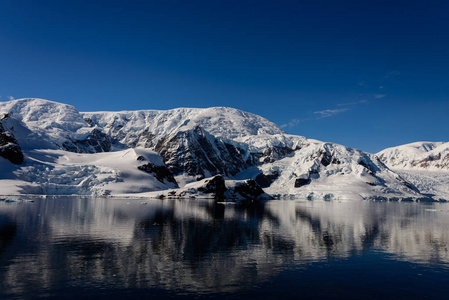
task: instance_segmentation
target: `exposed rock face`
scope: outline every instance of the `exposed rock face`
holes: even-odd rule
[[[256,176],[255,181],[255,182],[263,188],[268,187],[280,176],[279,172],[275,171],[273,173],[269,174],[260,173],[260,174]]]
[[[260,151],[254,150],[250,151],[243,149],[248,146],[239,142],[230,143],[220,138],[215,137],[211,135],[198,125],[193,128],[188,130],[177,131],[159,140],[157,144],[150,148],[160,153],[170,171],[175,175],[185,173],[191,176],[199,176],[199,178],[205,178],[220,174],[224,176],[231,177],[250,167],[273,162],[293,153],[293,149],[283,145],[264,148]]]
[[[2,123],[0,121],[0,155],[11,162],[11,163],[19,165],[23,163],[24,156],[20,147],[18,143],[13,134],[8,131],[4,128]]]
[[[224,142],[220,139],[215,138],[207,133],[201,127],[197,126],[190,130],[180,131],[161,139],[155,147],[155,150],[160,153],[169,170],[174,174],[178,174],[185,173],[191,176],[199,175],[203,178],[213,175],[222,174],[226,176],[232,176],[248,167],[248,165],[244,160],[242,150],[230,144]]]
[[[374,176],[377,172],[381,171],[379,167],[374,162],[375,160],[377,164],[382,165],[384,164],[378,159],[376,158],[371,158],[366,155],[361,155],[363,156],[359,158],[357,163],[367,169],[369,173],[370,174]]]
[[[230,191],[231,195],[235,195],[237,198],[252,199],[258,199],[261,195],[265,194],[265,193],[261,187],[253,180],[250,179],[243,182],[240,182],[236,184],[234,188]]]
[[[339,160],[334,152],[333,146],[329,143],[324,143],[318,150],[311,154],[309,160],[315,160],[319,162],[322,166],[326,167],[332,164],[341,164],[341,161]]]
[[[297,188],[298,188],[305,185],[310,183],[311,182],[310,178],[297,178],[295,181],[294,187]]]
[[[184,198],[193,198],[200,197],[213,198],[218,201],[231,200],[238,202],[248,200],[255,201],[273,199],[270,195],[266,194],[262,188],[253,180],[226,180],[220,175],[216,175],[216,176],[196,182],[188,184],[184,187],[177,190],[171,190],[161,193],[156,197],[163,198],[167,197]]]
[[[216,199],[225,199],[224,195],[227,189],[226,186],[225,181],[221,175],[216,175],[218,176],[215,176],[210,179],[205,180],[205,185],[197,188],[197,190],[203,193],[208,194],[213,194]]]
[[[62,147],[67,151],[79,153],[92,153],[107,152],[111,151],[112,145],[111,141],[108,135],[99,129],[95,128],[90,133],[85,139],[81,140],[71,140],[63,143]]]
[[[270,147],[265,149],[262,154],[262,163],[271,163],[284,157],[294,152],[295,151],[291,148],[283,146],[279,146],[281,147]],[[257,154],[255,155],[259,155],[261,154]]]
[[[170,182],[175,184],[175,187],[179,187],[175,179],[171,173],[166,166],[157,166],[151,163],[147,163],[147,164],[139,166],[138,165],[138,169],[150,174],[154,175],[159,182],[163,183]]]

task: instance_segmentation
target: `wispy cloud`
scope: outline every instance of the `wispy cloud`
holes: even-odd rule
[[[341,103],[337,104],[337,106],[354,106],[360,104],[364,104],[369,103],[369,101],[365,99],[362,100],[353,102]]]
[[[348,108],[344,108],[340,109],[328,109],[320,111],[317,111],[313,113],[317,115],[318,115],[318,119],[330,117],[347,111],[350,109]]]
[[[358,106],[370,103],[373,104],[379,100],[388,96],[388,82],[395,77],[401,74],[399,71],[393,70],[371,82],[363,81],[356,82],[360,90],[364,90],[352,101],[338,103],[336,108],[317,111],[309,114],[308,118],[293,118],[286,123],[279,126],[282,128],[292,128],[303,122],[308,121],[318,120],[331,117],[357,108]]]
[[[336,115],[347,111],[351,109],[348,106],[347,108],[335,109],[329,109],[318,111],[313,112],[314,117],[312,117],[301,119],[294,118],[286,123],[279,126],[284,129],[287,128],[292,128],[297,126],[297,125],[306,121],[314,120],[318,120]]]
[[[281,128],[289,128],[297,126],[298,124],[302,122],[300,119],[291,119],[288,123],[280,125]]]
[[[11,101],[16,99],[12,96],[8,96],[8,99]]]

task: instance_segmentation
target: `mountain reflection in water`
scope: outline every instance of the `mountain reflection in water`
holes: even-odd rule
[[[57,297],[64,293],[84,290],[111,291],[161,290],[172,292],[171,296],[192,294],[201,295],[224,295],[257,289],[287,271],[302,270],[302,274],[316,265],[324,269],[333,262],[380,252],[385,260],[404,262],[433,269],[448,278],[449,204],[394,203],[390,202],[314,202],[270,201],[264,205],[242,207],[197,200],[148,200],[144,203],[140,200],[118,199],[49,198],[37,200],[33,203],[0,203],[0,295],[20,298]],[[348,282],[357,278],[357,272],[348,273]],[[298,281],[304,282],[306,276],[299,276]],[[377,264],[373,259],[367,262]]]

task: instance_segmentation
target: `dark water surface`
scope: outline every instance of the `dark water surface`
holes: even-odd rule
[[[195,200],[148,200],[110,199],[46,198],[34,202],[12,203],[0,202],[0,299],[62,298],[69,299],[126,299],[201,298],[313,299],[449,299],[449,203],[433,204],[378,202],[315,202],[271,201],[263,206],[242,207]]]

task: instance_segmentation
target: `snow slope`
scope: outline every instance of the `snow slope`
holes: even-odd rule
[[[26,160],[22,166],[14,166],[0,157],[0,167],[2,171],[2,180],[0,180],[0,188],[3,194],[33,194],[56,195],[69,195],[73,194],[84,195],[125,194],[167,189],[176,187],[176,183],[165,180],[158,180],[156,174],[148,173],[137,168],[150,163],[155,166],[164,167],[162,159],[157,153],[147,149],[130,149],[109,153],[82,154],[69,152],[61,150],[45,150],[39,149],[26,152]]]

